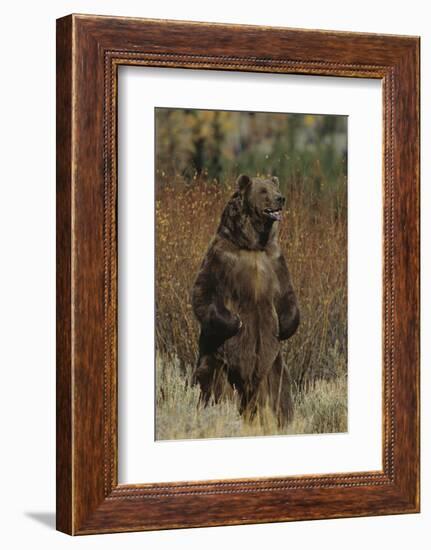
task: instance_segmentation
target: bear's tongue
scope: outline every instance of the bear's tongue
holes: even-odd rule
[[[273,220],[278,221],[280,221],[282,217],[282,210],[280,209],[272,209],[268,208],[264,210],[264,212],[267,216]]]
[[[280,210],[268,210],[267,213],[268,217],[276,221],[280,221],[282,217],[282,211]]]

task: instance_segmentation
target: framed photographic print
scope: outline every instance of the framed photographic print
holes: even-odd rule
[[[70,534],[79,534],[419,512],[419,39],[414,37],[77,15],[57,20],[57,529]]]

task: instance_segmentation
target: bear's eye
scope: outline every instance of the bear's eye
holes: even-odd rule
[[[267,194],[267,190],[265,189],[261,189],[260,192],[261,195],[265,195]]]

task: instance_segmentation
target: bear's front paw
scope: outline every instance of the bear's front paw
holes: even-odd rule
[[[226,324],[226,338],[230,338],[238,334],[241,329],[243,325],[242,321],[238,315],[236,314],[231,314],[230,312],[230,318],[229,320]]]
[[[224,320],[224,324],[225,334],[226,338],[230,338],[236,335],[240,330],[242,326],[242,322],[240,318],[237,314],[233,314],[227,311],[225,315],[223,316]]]
[[[212,335],[221,340],[225,340],[237,334],[241,327],[242,323],[238,315],[232,313],[224,307],[216,307],[213,303],[209,309],[208,321],[206,326],[204,329],[208,335]]]

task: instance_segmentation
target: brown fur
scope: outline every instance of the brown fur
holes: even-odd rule
[[[199,357],[194,377],[199,383],[206,403],[212,395],[219,400],[225,378],[239,392],[241,411],[251,416],[256,412],[258,406],[266,401],[270,403],[281,424],[285,423],[291,418],[292,408],[289,377],[281,356],[281,341],[293,335],[299,325],[299,312],[286,261],[281,252],[278,242],[278,223],[285,200],[280,193],[277,178],[264,179],[239,176],[237,183],[237,190],[225,206],[217,232],[210,244],[194,286],[192,296],[193,309],[201,325],[201,333],[199,343]]]

